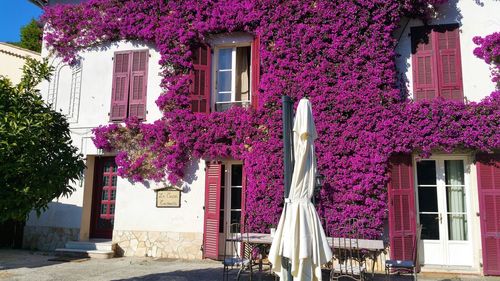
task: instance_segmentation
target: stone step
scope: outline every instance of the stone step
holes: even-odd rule
[[[88,258],[105,259],[109,259],[114,257],[114,251],[102,250],[96,250],[74,249],[60,248],[55,250],[57,256],[76,257]]]
[[[65,244],[65,248],[68,249],[92,250],[113,251],[114,249],[113,243],[110,241],[101,240],[97,240],[97,241],[92,240],[90,241],[70,241]]]

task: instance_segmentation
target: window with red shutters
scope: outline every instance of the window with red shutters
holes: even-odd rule
[[[391,258],[398,260],[412,260],[413,256],[413,248],[416,232],[416,215],[413,174],[412,159],[410,154],[400,154],[391,157],[389,174],[390,180],[388,185],[389,207],[389,222],[390,248]]]
[[[476,160],[478,183],[479,205],[480,212],[481,232],[483,259],[483,269],[485,275],[500,275],[500,186],[500,154],[477,154]]]
[[[134,51],[116,52],[114,56],[113,81],[112,84],[112,96],[110,118],[111,121],[122,121],[128,117],[137,117],[143,120],[146,118],[146,104],[147,82],[147,74],[149,54],[147,49],[146,50]]]
[[[192,112],[197,113],[210,113],[210,83],[211,79],[210,75],[211,59],[211,54],[210,49],[207,45],[203,45],[192,50],[193,56],[193,70],[191,73],[191,79],[190,96],[191,108]]]
[[[412,40],[412,56],[413,78],[414,100],[430,100],[439,97],[450,100],[454,100],[463,101],[463,93],[460,52],[459,29],[457,25],[438,25],[440,26],[418,27],[411,28]]]

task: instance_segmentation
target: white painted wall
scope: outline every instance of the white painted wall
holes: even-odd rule
[[[137,42],[128,42],[122,41],[80,53],[81,59],[81,84],[80,101],[77,106],[78,110],[77,118],[71,118],[70,128],[72,133],[73,144],[78,147],[84,156],[99,154],[91,139],[91,129],[101,125],[108,124],[111,101],[113,62],[114,52],[118,51],[148,49],[150,54],[148,70],[147,109],[146,123],[160,119],[162,115],[155,102],[162,91],[160,86],[161,78],[160,74],[161,68],[158,62],[161,56],[151,45],[147,45]],[[148,187],[142,184],[133,184],[126,179],[119,178],[115,211],[115,230],[167,231],[180,232],[203,232],[203,224],[204,187],[205,179],[204,170],[205,164],[202,160],[190,165],[187,171],[186,184],[186,191],[181,194],[181,208],[157,208],[155,188],[162,187],[151,182]],[[78,183],[76,192],[68,198],[61,198],[50,204],[50,208],[38,219],[33,214],[27,224],[34,225],[79,228],[82,214],[83,190],[83,184]],[[68,106],[71,86],[71,74],[72,70],[69,66],[62,64],[60,59],[54,57],[51,62],[59,73],[59,81],[55,84],[46,83],[42,85],[42,94],[47,101],[49,92],[54,85],[58,88],[55,108],[66,114]],[[42,54],[47,55],[47,49]]]
[[[0,42],[0,75],[9,78],[14,85],[19,83],[21,79],[22,75],[22,68],[25,63],[25,58],[30,57],[35,59],[40,60],[41,58],[40,54],[32,51],[28,50],[6,43]]]
[[[492,0],[481,0],[479,4],[472,0],[453,0],[446,4],[440,6],[438,17],[429,24],[447,24],[458,23],[460,26],[460,35],[462,70],[464,92],[464,96],[470,101],[479,101],[491,94],[495,87],[494,83],[491,80],[489,66],[482,60],[473,55],[473,51],[477,46],[472,42],[472,38],[476,36],[484,36],[500,30],[500,1]],[[403,20],[401,24],[402,28],[395,33],[397,37],[402,36],[395,51],[401,56],[396,59],[397,68],[405,77],[411,98],[413,95],[413,83],[411,59],[411,47],[410,28],[424,25],[420,20],[410,20],[406,27],[402,30],[407,20]]]
[[[202,233],[203,231],[205,179],[205,161],[197,161],[190,164],[187,170],[187,175],[185,192],[181,192],[181,208],[156,208],[156,193],[153,189],[161,186],[154,186],[148,188],[141,184],[137,184],[133,185],[125,179],[119,178],[116,201],[114,230],[166,231],[177,232],[195,232]]]

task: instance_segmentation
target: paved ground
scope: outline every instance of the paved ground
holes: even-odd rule
[[[69,281],[84,280],[99,281],[103,280],[126,281],[148,281],[157,280],[180,281],[192,280],[201,281],[212,281],[221,280],[222,274],[222,266],[220,262],[208,261],[194,261],[141,258],[118,258],[107,260],[101,260],[79,259],[68,262],[55,260],[56,258],[48,253],[0,249],[0,280],[34,280],[38,281],[53,280]],[[441,281],[490,280],[500,281],[500,278],[488,278],[476,276],[436,275],[419,275],[419,281],[437,280]],[[275,279],[266,276],[255,276],[254,280],[270,281]],[[412,278],[392,278],[393,281],[412,280]],[[384,280],[384,276],[379,275],[376,280]],[[240,280],[248,280],[246,275]]]

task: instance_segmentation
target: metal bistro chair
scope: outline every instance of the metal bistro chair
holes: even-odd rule
[[[412,274],[415,281],[417,280],[417,273],[419,265],[418,251],[418,247],[421,235],[422,225],[418,225],[415,238],[413,242],[412,260],[385,260],[385,266],[386,280],[391,278],[391,272],[401,274],[401,273]]]
[[[238,271],[235,280],[239,280],[244,269],[248,269],[250,273],[249,276],[249,280],[252,280],[252,263],[251,258],[247,258],[245,255],[244,245],[249,243],[248,232],[244,229],[240,223],[234,223],[227,225],[225,234],[223,267],[223,281],[229,280],[229,274],[232,269],[238,269]]]
[[[330,274],[330,281],[348,278],[355,280],[366,280],[366,267],[365,258],[362,252],[358,247],[359,243],[359,236],[355,228],[355,220],[350,220],[348,224],[345,226],[340,227],[329,234],[333,236],[332,250],[333,254],[332,268]]]

